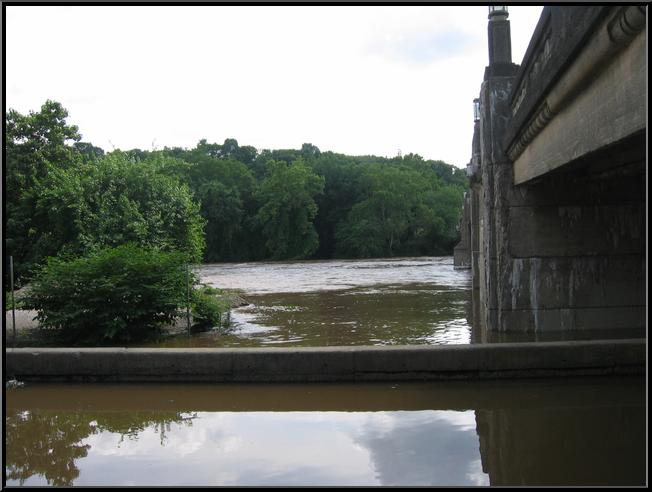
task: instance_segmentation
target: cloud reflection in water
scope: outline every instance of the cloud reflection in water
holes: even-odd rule
[[[478,476],[479,449],[473,412],[429,411],[348,412],[199,412],[192,415],[191,424],[173,422],[167,427],[165,439],[161,439],[160,428],[149,426],[125,440],[116,432],[97,432],[83,439],[80,444],[89,446],[87,456],[75,461],[80,473],[73,485],[370,485],[446,485],[488,483],[487,476]],[[24,484],[43,483],[35,475]]]

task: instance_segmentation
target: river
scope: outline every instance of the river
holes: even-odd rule
[[[214,330],[187,337],[181,336],[154,345],[162,347],[188,347],[323,346],[361,345],[452,344],[471,343],[471,327],[467,319],[470,298],[471,280],[469,270],[454,270],[452,257],[420,257],[395,259],[270,262],[204,265],[195,270],[202,282],[218,288],[239,290],[250,305],[232,309],[229,331]]]
[[[644,377],[608,377],[481,381],[297,384],[33,384],[5,391],[5,471],[8,485],[188,486],[199,485],[370,485],[644,485],[646,478],[646,397]],[[284,346],[472,343],[473,339],[469,321],[470,271],[454,269],[451,257],[341,261],[315,261],[205,265],[196,270],[203,282],[220,288],[239,289],[250,305],[232,310],[231,328],[172,338],[156,346]]]

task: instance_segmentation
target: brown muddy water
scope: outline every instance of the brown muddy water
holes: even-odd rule
[[[646,382],[644,378],[543,379],[416,383],[226,384],[32,384],[5,391],[5,485],[96,486],[229,485],[641,485],[646,484]],[[453,269],[452,257],[437,258],[208,265],[197,268],[203,282],[225,289],[239,289],[250,305],[232,310],[230,329],[177,337],[156,346],[207,346],[224,347],[474,343],[470,321],[470,271]]]
[[[271,262],[202,265],[194,269],[202,282],[218,288],[237,291],[250,304],[232,309],[226,326],[188,335],[185,331],[185,317],[176,324],[174,331],[177,335],[152,342],[138,342],[131,345],[139,347],[246,347],[459,344],[490,342],[516,342],[614,338],[640,338],[646,336],[645,329],[620,330],[584,330],[543,333],[485,333],[473,318],[470,270],[454,270],[452,257],[419,257],[364,260],[346,260]],[[35,312],[18,311],[18,325],[28,329],[19,337],[17,346],[49,346],[57,343],[39,334],[34,320]],[[6,333],[7,346],[14,344],[9,328]],[[5,313],[7,327],[11,327],[11,311]]]
[[[471,342],[471,328],[467,319],[470,298],[471,280],[469,270],[454,270],[452,257],[419,257],[394,259],[273,262],[204,265],[196,269],[201,281],[218,288],[239,290],[250,305],[232,309],[229,330],[213,330],[189,336],[182,336],[143,346],[176,347],[334,346],[351,345],[459,344]]]
[[[644,485],[646,480],[646,407],[644,378],[611,378],[598,378],[471,382],[265,385],[251,384],[31,384],[5,392],[5,485],[97,486],[221,485]]]

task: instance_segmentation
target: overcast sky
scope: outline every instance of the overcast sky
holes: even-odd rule
[[[470,160],[473,123],[472,100],[478,96],[487,59],[487,6],[391,6],[7,6],[6,11],[6,105],[23,113],[40,108],[47,98],[60,102],[70,112],[69,122],[78,126],[83,139],[108,150],[133,148],[192,147],[202,138],[219,143],[230,137],[259,149],[298,148],[307,141],[322,149],[354,155],[393,156],[412,152],[462,167]],[[520,63],[543,7],[510,6],[513,62]]]

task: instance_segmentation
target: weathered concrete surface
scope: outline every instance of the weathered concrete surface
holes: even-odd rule
[[[643,339],[625,340],[510,343],[440,346],[285,348],[231,349],[49,348],[28,348],[6,349],[6,376],[28,381],[144,381],[283,382],[470,379],[547,376],[556,375],[643,374],[645,370],[646,347]]]

